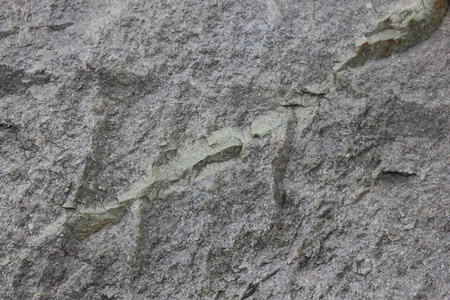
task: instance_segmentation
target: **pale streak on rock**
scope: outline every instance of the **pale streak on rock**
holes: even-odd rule
[[[268,12],[268,24],[271,26],[273,26],[279,23],[280,23],[283,18],[283,15],[279,5],[278,4],[275,0],[266,0],[266,4]]]
[[[292,110],[281,109],[276,112],[271,112],[261,117],[256,118],[250,129],[225,128],[211,133],[208,137],[199,140],[181,150],[179,154],[171,161],[165,165],[157,166],[153,165],[148,168],[147,173],[141,180],[131,186],[129,191],[118,196],[118,202],[112,202],[99,209],[87,209],[80,211],[80,215],[71,221],[71,226],[73,227],[77,237],[84,238],[110,224],[114,224],[118,223],[126,212],[126,207],[131,203],[140,198],[154,199],[160,195],[160,190],[164,183],[173,184],[183,177],[189,171],[199,172],[208,165],[215,163],[222,163],[238,157],[245,146],[249,145],[252,141],[253,137],[262,137],[271,133],[276,130],[286,127],[293,117]]]
[[[271,112],[255,119],[250,128],[242,130],[235,128],[226,128],[211,133],[208,137],[196,141],[191,145],[187,146],[171,161],[165,165],[149,167],[146,176],[132,186],[129,191],[118,196],[118,200],[106,203],[96,208],[82,208],[71,215],[65,214],[49,225],[38,236],[31,240],[27,248],[14,255],[8,256],[1,261],[0,266],[6,266],[15,260],[27,257],[31,248],[36,248],[43,244],[47,238],[52,238],[66,229],[71,230],[77,239],[82,240],[99,231],[108,225],[118,224],[128,211],[128,206],[138,200],[136,204],[131,207],[136,222],[140,222],[143,203],[140,199],[144,197],[151,199],[156,198],[163,183],[175,183],[189,171],[200,171],[209,164],[225,162],[238,157],[245,146],[249,145],[254,137],[264,137],[277,130],[284,132],[283,144],[273,160],[274,168],[273,194],[276,202],[280,201],[282,178],[279,167],[285,169],[286,159],[286,145],[290,144],[289,139],[286,139],[288,128],[288,123],[293,120],[293,114],[291,110],[282,108],[276,112]],[[136,237],[140,236],[137,230]]]
[[[155,199],[160,193],[161,188],[164,183],[173,184],[184,176],[189,171],[199,172],[208,165],[215,163],[221,163],[238,157],[243,149],[252,142],[253,137],[263,137],[278,129],[284,131],[287,136],[288,125],[294,118],[293,111],[282,108],[278,111],[269,113],[261,117],[256,118],[249,129],[226,128],[213,132],[206,138],[198,140],[182,149],[177,156],[166,165],[157,166],[153,165],[148,168],[147,173],[141,180],[131,186],[129,191],[118,196],[118,201],[109,203],[100,209],[89,209],[81,210],[79,215],[70,221],[78,238],[84,238],[110,224],[117,224],[126,212],[126,207],[131,203],[140,198]],[[281,151],[274,159],[275,164],[279,165],[284,169],[287,161],[285,147],[281,146]],[[275,190],[279,191],[279,170],[276,166],[274,173]],[[282,144],[290,145],[289,141]],[[285,163],[275,163],[281,160]]]
[[[210,139],[202,139],[195,142],[181,151],[172,161],[165,165],[159,166],[151,166],[148,170],[146,176],[132,186],[129,191],[118,196],[119,203],[126,203],[150,194],[157,193],[158,186],[165,182],[170,183],[176,181],[184,175],[188,171],[202,168],[208,164],[226,161],[239,156],[243,146],[243,141],[239,136],[232,131],[223,131],[213,133]]]
[[[8,256],[0,261],[0,266],[5,266],[11,263],[13,260],[25,258],[28,254],[30,250],[28,249],[38,247],[44,243],[47,239],[55,236],[63,229],[65,224],[67,224],[68,218],[66,214],[64,214],[53,222],[44,228],[40,234],[35,237],[28,243],[28,247],[13,255]]]
[[[251,126],[251,132],[252,136],[257,137],[263,137],[270,134],[273,131],[282,126],[287,124],[292,117],[292,115],[284,110],[279,112],[271,112],[265,115],[256,118]]]
[[[429,38],[439,25],[447,12],[448,4],[448,0],[404,0],[399,2],[393,12],[386,18],[378,22],[374,29],[355,41],[355,52],[345,56],[341,63],[337,64],[333,69],[336,73],[349,67],[351,68],[363,66],[369,60],[377,60],[386,58],[390,56],[394,53],[401,53]]]

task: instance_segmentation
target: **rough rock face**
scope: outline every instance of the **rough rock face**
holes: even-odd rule
[[[450,21],[445,0],[342,0],[336,1],[314,0],[151,0],[53,1],[0,1],[0,221],[0,299],[450,299],[450,52]]]

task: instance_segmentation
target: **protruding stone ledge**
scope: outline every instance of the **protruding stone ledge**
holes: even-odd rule
[[[345,56],[341,63],[337,64],[334,68],[335,73],[341,71],[349,67],[351,68],[363,66],[369,60],[377,60],[386,58],[390,56],[394,53],[401,53],[429,38],[439,25],[447,12],[448,4],[448,0],[401,0],[390,15],[377,23],[374,30],[367,33],[362,37],[357,39],[355,43],[355,52]]]

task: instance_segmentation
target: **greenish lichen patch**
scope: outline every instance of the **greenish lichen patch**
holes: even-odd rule
[[[367,33],[362,37],[357,39],[355,43],[355,52],[345,56],[341,63],[340,63],[333,68],[336,73],[349,67],[351,68],[363,66],[366,61],[383,59],[388,57],[395,53],[399,53],[403,52],[427,39],[438,27],[447,10],[448,2],[445,0],[404,0],[399,3],[397,7],[389,16],[377,23],[374,30]]]
[[[251,126],[251,132],[252,136],[257,137],[263,137],[269,134],[276,129],[286,125],[292,117],[291,113],[284,111],[278,112],[271,112],[265,115],[256,118]]]
[[[119,223],[121,219],[126,212],[126,207],[123,205],[111,203],[99,208],[91,208],[81,209],[78,214],[72,217],[67,224],[69,229],[71,229],[76,238],[81,240],[86,238],[92,234],[100,230],[109,224],[115,224]]]
[[[210,164],[224,162],[238,157],[245,146],[250,143],[253,137],[263,137],[282,126],[286,126],[293,116],[291,111],[283,108],[278,111],[274,111],[255,119],[250,129],[244,130],[233,128],[226,128],[213,132],[207,137],[196,141],[179,150],[176,156],[168,163],[164,165],[152,165],[147,170],[147,175],[137,182],[132,185],[129,191],[118,196],[119,203],[124,204],[144,196],[150,198],[156,197],[159,191],[160,187],[166,183],[172,183],[177,181],[190,171],[198,172],[206,166]]]
[[[129,192],[123,194],[118,197],[120,203],[125,203],[144,196],[147,196],[152,193],[156,193],[159,186],[166,182],[173,182],[178,180],[188,171],[201,169],[208,164],[226,161],[238,157],[243,147],[244,134],[240,131],[236,130],[222,130],[212,133],[209,138],[199,140],[179,151],[176,157],[166,165],[158,166],[153,165],[147,171],[147,175],[132,186]]]
[[[100,214],[95,215],[87,216],[86,215],[86,219],[80,219],[74,225],[72,229],[74,234],[77,239],[82,240],[104,228],[107,224],[116,224],[120,222],[120,219],[110,217],[106,215]]]

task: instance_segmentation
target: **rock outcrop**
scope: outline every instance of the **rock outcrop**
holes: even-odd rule
[[[448,0],[302,1],[272,0],[241,1],[154,0],[54,1],[3,1],[0,7],[0,220],[0,299],[413,299],[446,299],[450,298],[449,267],[450,89]]]

